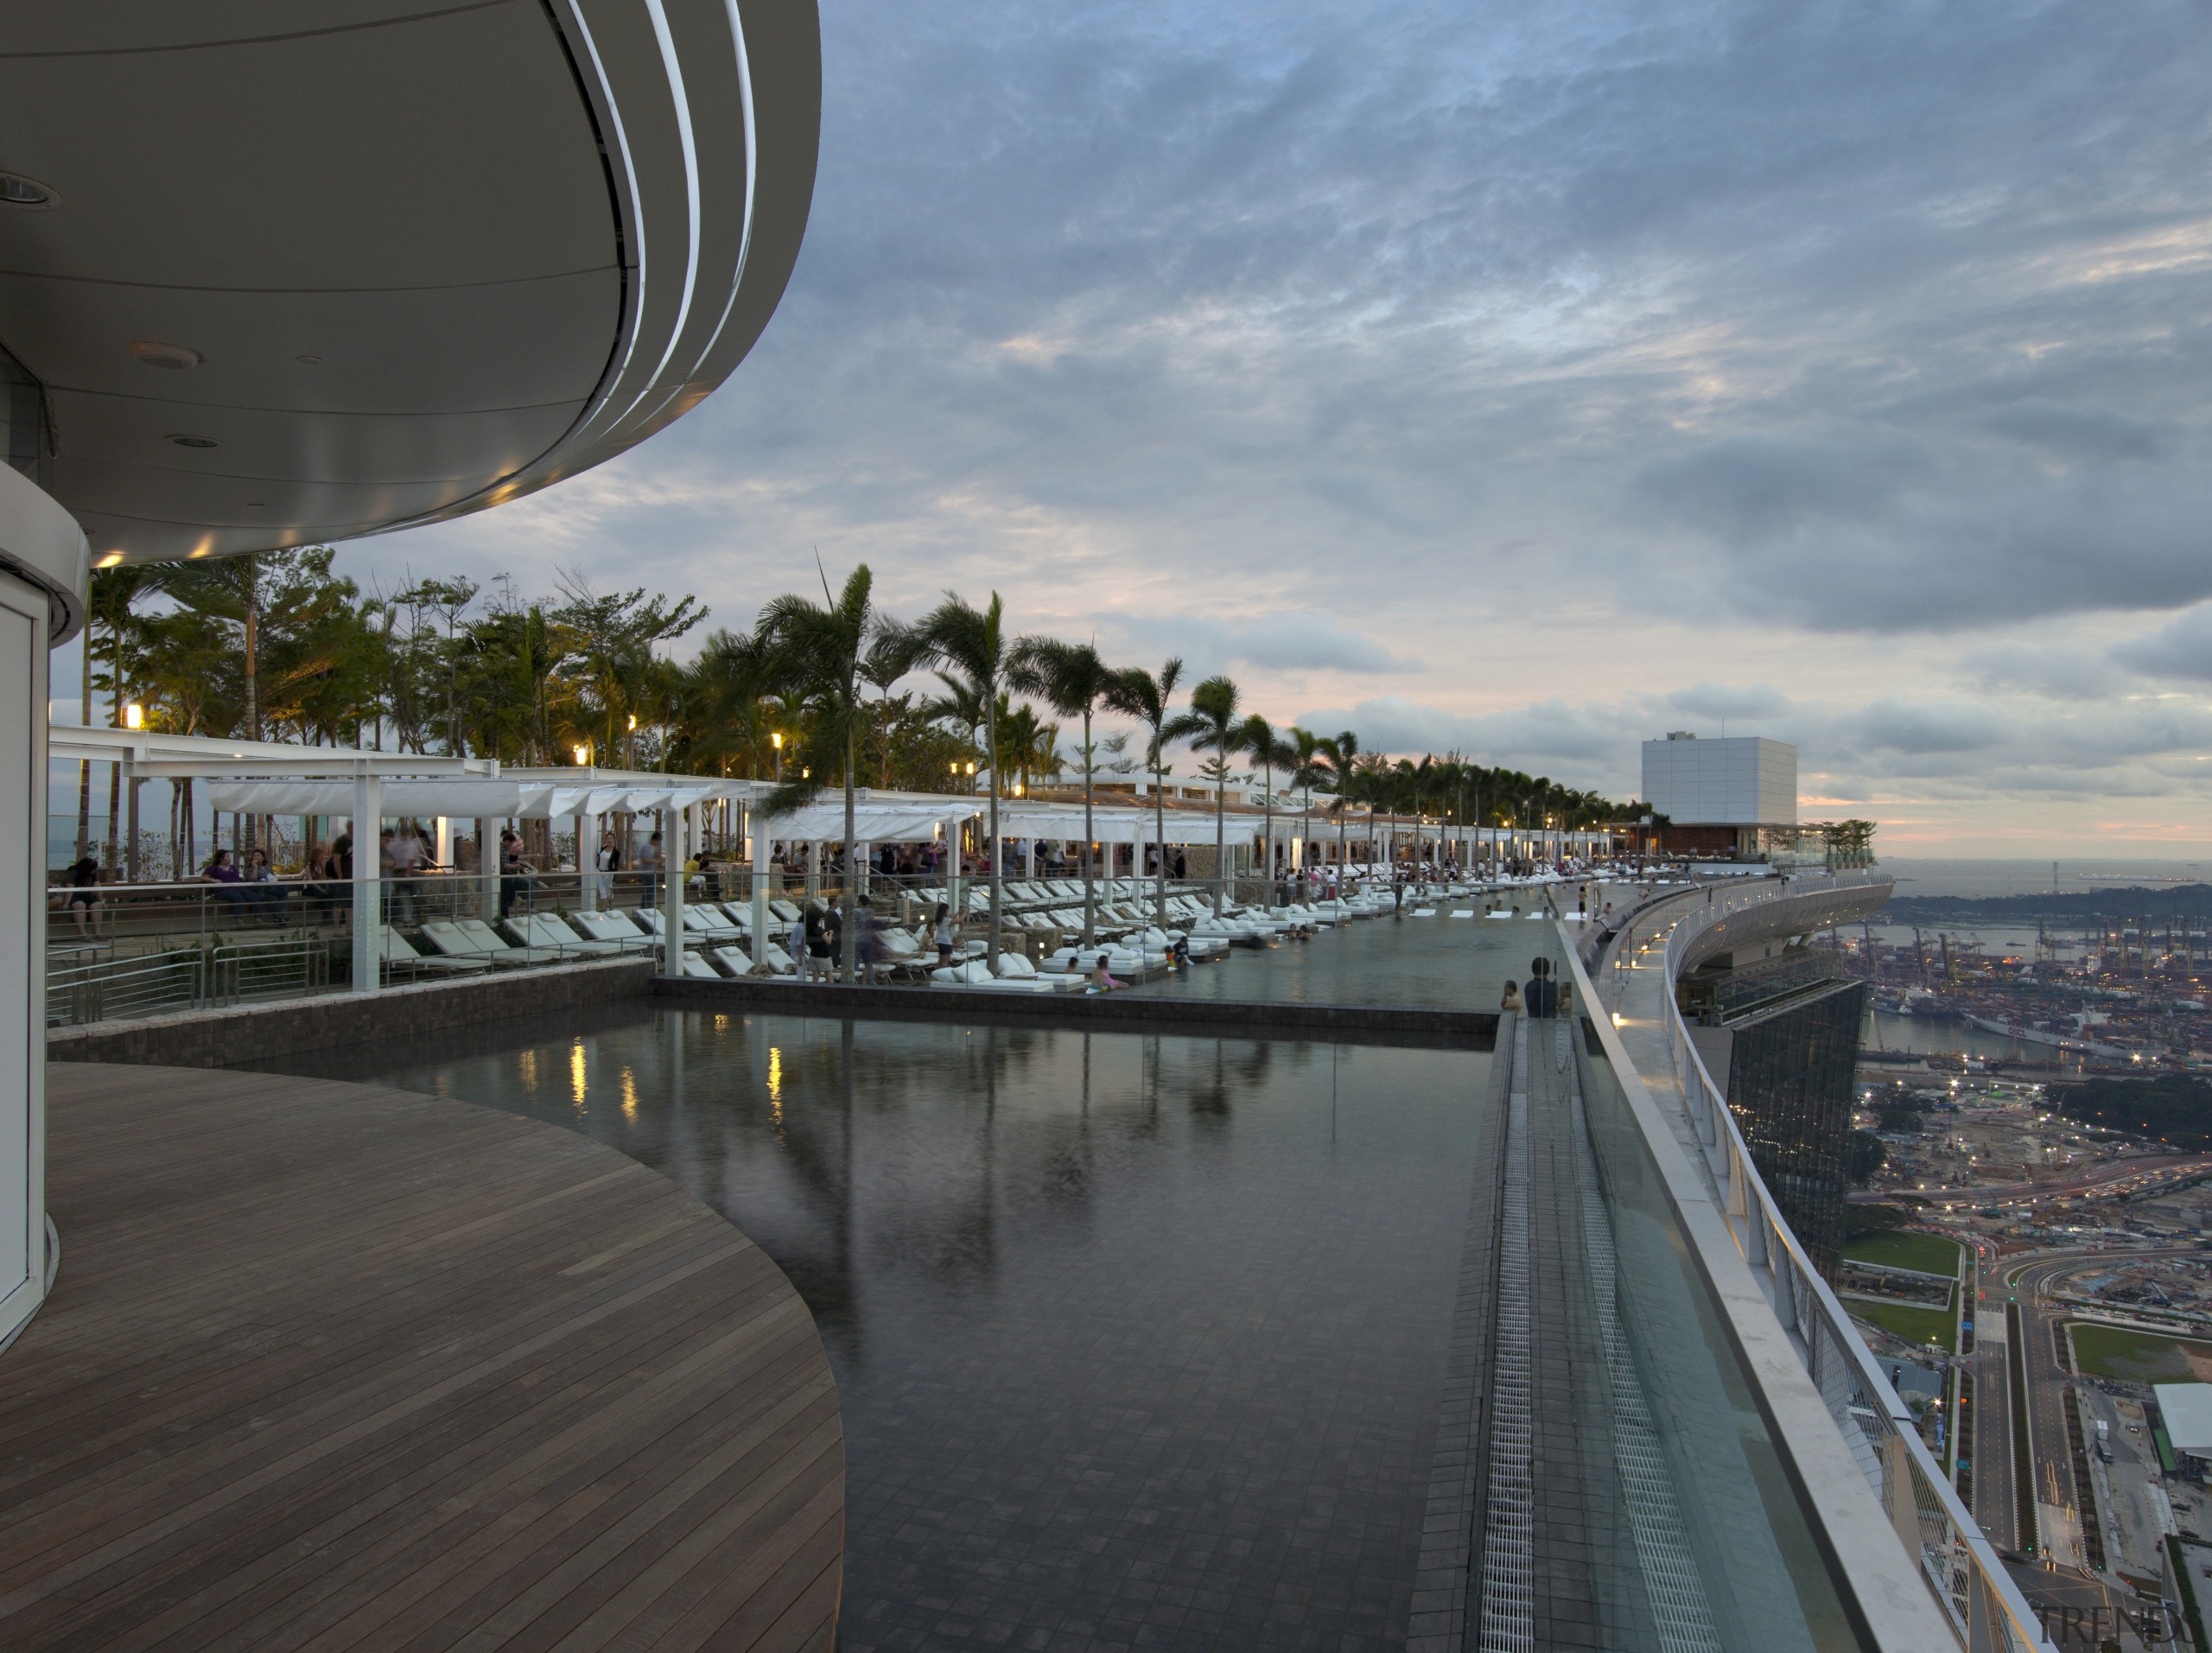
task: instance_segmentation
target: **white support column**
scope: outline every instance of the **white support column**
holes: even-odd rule
[[[435,817],[433,858],[441,868],[452,867],[452,839],[450,818],[443,816]]]
[[[766,963],[769,923],[769,868],[772,847],[766,813],[756,808],[749,809],[751,877],[752,956],[756,965]]]
[[[852,880],[856,900],[864,900],[871,897],[874,843],[863,842],[848,848],[848,864]]]
[[[487,923],[495,922],[499,915],[499,834],[493,830],[495,823],[488,819],[479,819],[474,823],[480,856],[478,875],[480,894],[480,917]]]
[[[353,884],[352,992],[370,995],[379,990],[383,948],[379,884],[380,872],[381,780],[361,765],[354,776],[353,817],[350,828],[353,839]]]
[[[823,865],[823,842],[817,837],[808,843],[804,893],[808,900],[818,902],[821,898]]]
[[[593,912],[601,909],[597,858],[601,834],[601,816],[585,812],[575,817],[579,846],[578,861],[580,880],[579,906],[582,912]]]
[[[689,823],[689,810],[678,807],[663,811],[663,849],[662,924],[661,973],[671,977],[683,975],[683,911],[685,891],[686,830]]]
[[[48,704],[54,614],[48,592],[9,571],[0,571],[0,772],[14,776],[0,813],[0,1349],[3,1349],[44,1301],[52,1263],[45,1206],[46,948],[47,906]],[[73,608],[84,611],[86,538],[67,515],[14,470],[0,466],[0,553],[34,569],[52,560],[58,584],[73,561]],[[57,553],[51,560],[36,555],[41,548]]]

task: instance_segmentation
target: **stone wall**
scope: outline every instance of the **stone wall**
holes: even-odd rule
[[[651,958],[639,957],[524,971],[493,973],[466,981],[439,981],[400,986],[373,995],[341,994],[220,1010],[53,1029],[48,1034],[48,1059],[202,1067],[230,1066],[315,1050],[434,1033],[510,1018],[594,1008],[648,993],[654,967]]]

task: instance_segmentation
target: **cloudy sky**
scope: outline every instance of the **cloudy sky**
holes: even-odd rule
[[[553,566],[702,595],[719,623],[744,624],[764,596],[866,559],[895,609],[1001,590],[1019,628],[1095,634],[1113,660],[1231,671],[1259,710],[1389,748],[1461,750],[1626,796],[1637,789],[1637,741],[1677,727],[1797,741],[1808,814],[1872,814],[1896,853],[2193,855],[2212,846],[2212,505],[2205,410],[2212,372],[2212,12],[2196,3],[1357,4],[913,4],[829,0],[822,166],[811,228],[789,296],[755,353],[709,404],[622,461],[474,520],[347,548],[340,565],[364,579],[454,569],[549,588]]]

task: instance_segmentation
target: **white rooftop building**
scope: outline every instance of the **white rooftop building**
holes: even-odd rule
[[[1686,731],[1642,743],[1642,791],[1644,802],[1678,825],[1795,825],[1797,822],[1797,750],[1794,745],[1760,737],[1703,739]]]
[[[2190,1383],[2154,1385],[2155,1394],[2171,1444],[2177,1453],[2212,1461],[2212,1383]]]

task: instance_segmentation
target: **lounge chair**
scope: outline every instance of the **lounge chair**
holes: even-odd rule
[[[555,957],[530,948],[516,946],[498,935],[480,919],[464,920],[426,920],[422,926],[423,938],[442,957],[460,958],[479,957],[498,966],[524,966],[551,962]]]
[[[384,961],[396,972],[452,976],[480,974],[491,969],[490,961],[475,957],[451,957],[423,955],[397,929],[386,925],[382,929]]]
[[[569,913],[569,921],[588,938],[595,941],[615,944],[626,950],[641,950],[653,939],[631,919],[618,912],[580,912]]]
[[[687,904],[683,909],[683,920],[687,932],[716,940],[725,940],[734,938],[744,933],[743,929],[733,924],[715,907],[704,904]]]
[[[541,912],[512,917],[505,922],[507,938],[527,948],[562,958],[615,956],[632,949],[615,942],[585,939],[551,912]]]

